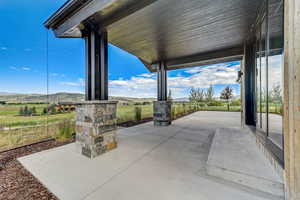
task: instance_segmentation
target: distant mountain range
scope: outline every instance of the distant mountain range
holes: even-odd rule
[[[43,94],[24,94],[14,93],[0,92],[0,101],[13,102],[13,103],[26,102],[48,102],[48,101],[52,103],[63,102],[76,102],[83,101],[85,97],[85,95],[80,93],[63,93],[65,92],[51,94],[47,95]],[[154,98],[140,98],[122,97],[118,97],[112,96],[114,97],[109,97],[110,100],[116,100],[122,102],[126,102],[145,101],[153,101],[156,99]]]
[[[43,94],[28,94],[14,93],[0,92],[0,101],[4,101],[14,103],[24,103],[29,102],[27,103],[36,102],[49,102],[53,103],[62,102],[76,102],[83,101],[85,97],[84,94],[80,93],[68,93],[64,92],[51,94],[47,95]],[[120,97],[112,96],[108,98],[111,100],[116,100],[120,102],[129,102],[150,101],[154,101],[157,99],[155,98],[140,98],[124,97]],[[188,101],[188,98],[176,98],[172,100],[175,101]]]

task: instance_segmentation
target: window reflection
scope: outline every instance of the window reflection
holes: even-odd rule
[[[256,113],[257,111],[256,120],[256,126],[261,129],[261,92],[261,66],[260,49],[261,47],[260,42],[260,38],[261,34],[260,29],[259,29],[256,34],[256,39],[257,37],[256,44],[256,81]]]
[[[268,120],[269,126],[268,135],[268,139],[272,141],[276,145],[282,149],[283,145],[283,130],[282,126],[283,104],[283,54],[283,4],[282,0],[273,0],[269,2],[269,44],[268,67],[268,107],[269,113]]]
[[[258,24],[256,31],[256,36],[257,40],[256,45],[256,66],[257,72],[256,87],[257,121],[256,120],[257,129],[264,133],[267,137],[267,142],[268,142],[282,149],[283,147],[283,127],[282,129],[283,112],[283,59],[283,4],[282,0],[269,0],[268,2],[267,17],[262,17],[261,23]]]
[[[261,77],[261,91],[260,95],[261,109],[261,129],[265,132],[267,132],[267,59],[266,55],[267,47],[266,43],[267,37],[266,19],[265,17],[261,25],[261,54],[260,52],[261,58],[261,71],[260,69]]]

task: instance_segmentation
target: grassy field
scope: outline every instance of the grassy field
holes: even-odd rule
[[[44,104],[25,104],[23,105],[0,105],[0,128],[3,127],[14,128],[28,126],[33,126],[44,125],[48,123],[54,123],[63,121],[65,119],[70,119],[74,117],[76,113],[61,113],[54,115],[50,115],[28,116],[19,116],[19,112],[20,108],[26,106],[31,107],[35,107],[37,112],[37,114],[41,114],[43,110],[48,105]]]
[[[50,115],[43,115],[42,113],[47,104],[27,104],[29,108],[35,107],[38,116],[20,116],[19,113],[20,108],[25,106],[26,104],[19,105],[15,104],[0,105],[0,151],[17,147],[36,142],[50,138],[68,138],[74,131],[74,122],[75,112],[69,112]],[[117,117],[118,123],[122,123],[136,120],[136,114],[135,107],[141,107],[141,119],[153,117],[153,104],[141,105],[136,105],[132,104],[128,105],[119,104],[117,108]],[[176,118],[196,110],[227,111],[227,105],[219,106],[204,106],[196,108],[196,107],[190,104],[174,103],[172,107],[172,112],[173,118]],[[230,111],[240,111],[240,106],[230,106]],[[71,127],[66,128],[66,124]]]
[[[140,107],[142,110],[142,119],[152,117],[153,115],[153,105],[141,105],[137,106],[133,105],[118,105],[117,110],[117,117],[118,123],[121,123],[129,121],[134,120],[135,114],[135,107]]]

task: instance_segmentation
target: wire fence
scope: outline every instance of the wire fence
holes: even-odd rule
[[[20,116],[18,113],[19,107],[7,105],[0,107],[0,152],[22,146],[50,139],[68,140],[74,137],[75,131],[75,111],[45,115]],[[145,105],[133,105],[135,104],[127,105],[119,104],[117,111],[117,123],[120,124],[128,122],[138,122],[147,119],[148,121],[152,119],[153,115],[153,104],[150,103]],[[226,105],[218,106],[201,105],[185,102],[172,103],[172,119],[176,119],[196,111],[227,111],[228,107]],[[240,111],[240,106],[230,106],[230,111]],[[41,110],[42,113],[42,108],[38,108]]]

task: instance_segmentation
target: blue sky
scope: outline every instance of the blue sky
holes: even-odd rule
[[[2,29],[0,32],[0,92],[27,93],[46,93],[46,52],[47,31],[43,26],[43,22],[67,0],[0,0],[0,25]],[[49,49],[48,47],[49,59],[49,63],[50,93],[59,92],[84,92],[84,41],[81,39],[59,39],[54,37],[52,31],[48,31]],[[156,97],[156,74],[150,74],[141,62],[134,56],[109,44],[109,92],[111,96]],[[211,84],[213,84],[216,96],[227,85],[231,85],[234,89],[235,93],[239,95],[239,85],[235,83],[237,72],[239,69],[239,62],[230,63],[177,70],[168,72],[169,77],[168,82],[169,87],[172,91],[174,97],[186,97],[191,87],[200,88],[206,88]]]

